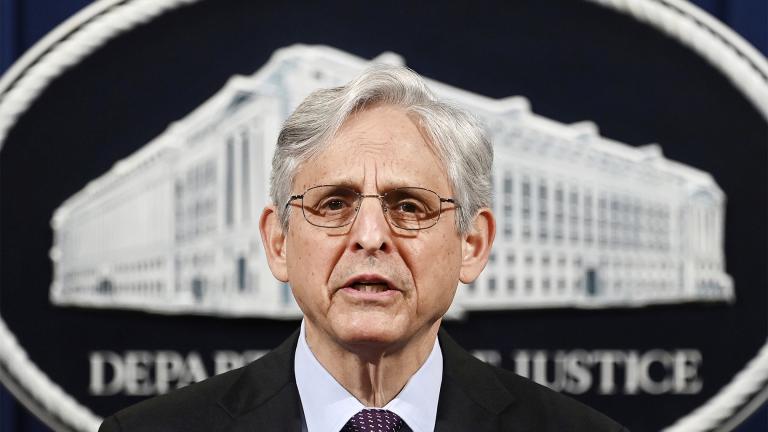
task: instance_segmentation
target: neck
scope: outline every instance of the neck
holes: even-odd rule
[[[333,377],[339,383],[366,407],[382,407],[394,399],[405,386],[408,381],[425,362],[433,349],[440,323],[439,319],[431,327],[415,335],[403,344],[395,346],[391,345],[361,344],[352,346],[341,344],[305,320],[306,341],[312,352],[321,364]]]

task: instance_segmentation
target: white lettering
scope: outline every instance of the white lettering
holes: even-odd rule
[[[178,384],[179,387],[187,385],[192,383],[201,381],[208,378],[208,375],[203,364],[202,359],[199,354],[195,352],[191,352],[186,359],[186,364],[185,373],[180,380]]]
[[[599,366],[599,371],[600,375],[598,381],[599,382],[598,393],[603,394],[613,394],[616,392],[615,377],[614,371],[617,364],[626,360],[626,356],[621,351],[596,351],[595,354],[597,362]]]
[[[515,373],[523,377],[527,378],[531,378],[530,363],[530,356],[526,350],[520,350],[515,353],[514,358],[514,369]]]
[[[170,383],[179,379],[183,373],[184,363],[182,356],[178,353],[174,351],[158,351],[156,354],[155,361],[156,389],[158,394],[167,393],[170,389]]]
[[[538,350],[517,350],[510,353],[514,370],[517,374],[534,380],[555,390],[573,394],[583,394],[591,391],[605,395],[620,393],[627,395],[644,394],[697,394],[703,389],[703,382],[700,371],[703,360],[701,352],[694,349],[665,350],[657,349],[641,352],[634,350],[596,350],[592,351],[576,349],[552,351]],[[121,354],[110,351],[94,351],[89,354],[90,372],[89,393],[95,396],[109,396],[119,394],[142,396],[161,394],[205,379],[210,376],[206,365],[211,366],[214,375],[244,366],[266,354],[267,350],[250,350],[242,352],[227,350],[214,351],[209,363],[205,362],[200,354],[194,351],[184,354],[170,350],[149,351],[131,350]],[[503,357],[498,350],[475,350],[472,355],[493,365],[501,365]]]
[[[541,350],[518,350],[511,353],[514,369],[516,373],[558,391],[574,394],[582,394],[591,391],[606,395],[620,392],[627,395],[644,394],[656,395],[665,394],[698,394],[703,386],[703,381],[699,374],[702,361],[701,351],[691,349],[669,350],[654,349],[646,352],[610,350],[597,350],[593,351],[579,350],[549,352]]]
[[[533,356],[532,367],[533,365],[533,380],[556,391],[563,391],[565,386],[565,377],[563,373],[562,362],[562,353],[558,352],[553,363],[553,370],[551,381],[549,378],[548,368],[549,360],[548,353],[544,351],[536,351]]]
[[[122,359],[115,353],[108,351],[96,351],[90,353],[89,357],[90,365],[90,377],[89,390],[92,395],[101,396],[107,396],[114,395],[120,392],[122,388],[124,380],[124,371]],[[106,366],[111,370],[111,380],[107,381],[107,376]]]
[[[567,380],[564,389],[565,392],[573,394],[582,394],[588,392],[592,385],[592,375],[590,371],[590,367],[593,362],[593,357],[591,353],[581,350],[576,350],[569,353],[560,353],[564,367]]]
[[[144,396],[156,394],[157,388],[153,385],[150,375],[150,364],[152,361],[152,353],[145,351],[127,351],[125,357],[124,363],[125,371],[125,383],[124,381],[125,394],[130,395]]]
[[[637,394],[640,389],[639,354],[635,351],[628,351],[625,362],[625,381],[624,390],[625,394],[632,395]]]
[[[666,351],[660,350],[653,350],[645,353],[641,357],[640,366],[639,370],[640,374],[640,385],[646,393],[657,395],[667,393],[671,390],[673,383],[669,373],[674,360],[672,355]],[[651,368],[654,363],[658,364],[661,369],[661,375],[663,378],[657,381],[651,377]]]
[[[243,365],[242,358],[239,353],[232,351],[216,351],[214,354],[214,373],[218,374],[244,366]]]
[[[674,393],[681,394],[696,394],[700,392],[703,386],[703,382],[698,375],[698,372],[702,362],[702,356],[699,350],[688,350],[675,351],[675,362]]]
[[[151,351],[131,350],[121,354],[110,351],[94,351],[89,354],[90,372],[89,393],[95,396],[107,396],[119,394],[135,396],[147,396],[164,393],[205,379],[210,376],[204,360],[198,352],[192,351],[185,355],[176,351],[168,350]],[[215,351],[212,359],[214,373],[218,374],[244,365],[264,355],[267,350],[249,350],[241,353],[230,351]]]

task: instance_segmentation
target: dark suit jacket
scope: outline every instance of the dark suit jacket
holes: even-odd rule
[[[106,419],[98,431],[103,432],[125,431],[130,432],[301,431],[301,404],[293,372],[294,354],[298,338],[298,330],[276,349],[260,359],[246,366],[129,407]],[[488,365],[474,358],[441,330],[439,339],[444,359],[443,379],[439,399],[435,431],[476,432],[486,431],[575,432],[627,431],[621,426],[599,413],[571,399],[505,370]]]

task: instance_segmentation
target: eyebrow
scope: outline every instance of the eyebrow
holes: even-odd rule
[[[399,184],[391,183],[383,187],[378,188],[376,192],[383,195],[392,191],[396,189],[409,187],[413,187],[430,190],[434,190],[432,188],[418,184]],[[345,181],[340,182],[335,182],[337,183],[329,182],[320,183],[311,186],[307,189],[320,186],[334,186],[345,187],[350,189],[358,193],[362,193],[362,190],[353,182]],[[439,193],[437,194],[442,197]]]
[[[340,186],[349,188],[358,192],[362,192],[359,181],[351,179],[353,178],[346,176],[335,179],[323,180],[307,185],[304,190],[314,187],[321,186]],[[435,190],[435,187],[417,182],[411,183],[407,181],[397,180],[392,181],[386,181],[379,185],[377,189],[381,193],[385,193],[394,189],[405,187],[415,187],[424,188],[430,190]]]
[[[323,185],[327,185],[340,186],[347,187],[354,190],[359,190],[358,183],[347,176],[346,178],[342,178],[337,180],[323,181],[309,187],[319,186]]]

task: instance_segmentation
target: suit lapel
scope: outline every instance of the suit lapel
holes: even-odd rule
[[[301,419],[301,406],[297,391],[294,384],[294,389],[285,388],[262,405],[250,411],[237,416],[228,432],[249,432],[272,431],[281,431],[300,432],[302,424]]]
[[[241,376],[224,395],[219,402],[222,408],[233,417],[233,424],[228,430],[232,432],[248,432],[265,430],[300,431],[302,410],[293,370],[294,355],[299,333],[297,331],[276,349],[246,367]],[[459,346],[445,331],[441,329],[439,338],[444,360],[443,381],[441,386],[435,432],[461,432],[469,430],[480,432],[499,430],[498,415],[514,402],[514,398],[498,380],[491,368],[473,357]]]
[[[220,406],[234,418],[230,431],[237,432],[270,430],[301,431],[301,404],[293,373],[294,354],[299,334],[298,330],[277,348],[258,360],[245,367],[241,376],[224,395],[219,402]]]
[[[444,376],[441,387],[435,428],[435,432],[459,432],[472,431],[482,432],[499,430],[497,418],[480,406],[459,387],[450,377]]]
[[[444,359],[443,372],[443,380],[440,392],[436,425],[436,432],[468,431],[500,431],[499,414],[514,402],[514,397],[499,381],[491,368],[473,357],[461,347],[441,329],[439,335],[440,344]]]

